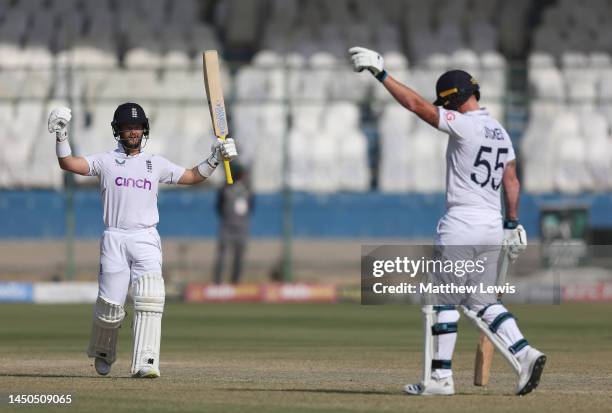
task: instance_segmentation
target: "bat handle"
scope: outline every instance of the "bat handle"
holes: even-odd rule
[[[232,185],[233,183],[233,178],[231,172],[230,166],[230,162],[228,160],[224,160],[223,162],[226,178],[226,180],[227,184]],[[225,140],[226,137],[224,136],[220,136],[220,139]]]
[[[223,161],[227,184],[232,185],[233,183],[233,178],[231,172],[230,165],[229,161],[225,160]]]

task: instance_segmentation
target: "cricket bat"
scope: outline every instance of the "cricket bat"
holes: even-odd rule
[[[494,351],[494,347],[491,341],[487,338],[485,334],[481,332],[476,352],[474,379],[474,386],[485,386],[489,384],[490,373]]]
[[[224,141],[228,134],[227,118],[221,84],[218,54],[216,50],[208,50],[203,53],[203,69],[204,81],[208,104],[214,130],[214,134]],[[229,163],[229,161],[223,160],[227,184],[233,184],[233,180]]]
[[[494,351],[494,345],[483,332],[480,336],[476,352],[474,375],[474,386],[485,386],[489,384],[490,373]],[[501,285],[505,280],[508,269],[510,259],[506,250],[502,246],[502,255],[497,280],[497,285]],[[497,298],[501,298],[501,293]]]

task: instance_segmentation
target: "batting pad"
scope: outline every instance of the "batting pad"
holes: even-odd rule
[[[474,311],[462,305],[462,309],[464,313],[482,333],[484,333],[512,368],[518,376],[520,375],[521,367],[519,361],[506,346],[503,340],[499,336],[498,334],[492,331],[490,326]]]
[[[111,364],[116,360],[116,346],[118,335],[118,330],[125,315],[123,306],[107,302],[102,297],[98,297],[94,309],[92,329],[89,346],[87,352],[88,356],[101,358]]]
[[[432,327],[435,322],[436,314],[432,305],[424,305],[422,308],[423,319],[424,335],[423,367],[422,378],[422,383],[424,387],[428,386],[431,380],[432,370],[432,363],[434,352],[434,344],[432,334]]]
[[[134,304],[134,322],[133,327],[134,341],[134,345],[132,365],[132,374],[137,373],[141,368],[149,366],[159,369],[159,360],[162,314],[164,309],[165,295],[164,280],[160,274],[148,274],[140,277],[132,286],[132,292]]]

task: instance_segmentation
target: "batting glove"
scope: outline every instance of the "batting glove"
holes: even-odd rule
[[[515,220],[504,220],[504,234],[503,245],[509,256],[512,262],[515,262],[518,257],[527,247],[527,235],[524,227]]]
[[[360,72],[367,68],[378,80],[382,82],[386,76],[386,72],[384,69],[384,60],[381,55],[374,51],[361,47],[353,47],[349,49],[350,58],[355,72]]]
[[[198,171],[203,177],[208,178],[220,163],[225,160],[229,161],[238,156],[236,146],[234,140],[230,138],[223,140],[218,137],[211,146],[211,153],[207,159],[198,165]]]
[[[220,148],[220,153],[223,160],[230,161],[238,156],[237,147],[236,149],[235,141],[231,138],[227,138],[224,140],[220,140],[221,142]]]
[[[230,160],[234,158],[238,155],[236,147],[235,142],[232,138],[228,138],[224,140],[219,138],[211,145],[211,154],[208,159],[208,163],[209,163],[211,167],[216,167],[221,162],[225,160]]]
[[[66,140],[68,135],[67,132],[67,127],[71,120],[71,109],[64,107],[60,107],[52,110],[49,116],[48,123],[48,129],[50,133],[56,133],[56,140],[59,142]]]

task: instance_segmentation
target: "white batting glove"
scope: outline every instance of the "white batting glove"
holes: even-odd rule
[[[353,47],[349,49],[350,58],[355,72],[360,72],[367,68],[377,79],[381,74],[386,73],[384,70],[384,60],[381,55],[374,51],[361,47]]]
[[[56,140],[59,142],[66,140],[68,135],[67,133],[68,129],[67,127],[71,120],[71,109],[64,107],[60,107],[52,110],[49,116],[48,121],[48,129],[50,133],[56,133]]]
[[[220,153],[223,160],[230,161],[238,156],[237,147],[236,149],[235,141],[231,138],[227,138],[224,140],[218,139],[218,141],[221,141],[220,149]]]
[[[512,262],[515,262],[518,257],[527,247],[527,235],[523,226],[516,221],[506,221],[504,224],[504,234],[503,245],[509,256]]]
[[[238,153],[236,148],[235,141],[231,138],[227,138],[223,140],[219,138],[211,145],[211,153],[206,160],[198,165],[198,171],[203,177],[208,178],[222,161],[227,160],[229,161],[238,156]]]
[[[232,138],[227,138],[223,140],[219,138],[211,145],[211,154],[208,159],[208,163],[213,167],[216,167],[220,163],[225,160],[230,160],[238,156],[236,147],[235,142]]]

